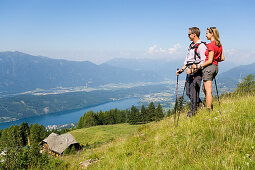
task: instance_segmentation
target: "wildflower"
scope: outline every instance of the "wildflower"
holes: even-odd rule
[[[211,119],[208,120],[211,121]]]
[[[216,120],[217,118],[218,117],[213,118]]]

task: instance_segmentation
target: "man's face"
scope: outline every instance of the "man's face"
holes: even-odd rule
[[[190,39],[190,41],[193,41],[194,37],[194,32],[192,35],[191,30],[189,30],[189,32],[188,36]]]

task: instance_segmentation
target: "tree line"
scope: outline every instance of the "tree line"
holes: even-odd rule
[[[6,129],[0,130],[0,153],[3,152],[6,154],[4,157],[0,157],[0,169],[31,169],[35,168],[44,169],[53,169],[57,167],[62,168],[66,168],[70,166],[59,159],[53,159],[49,157],[47,153],[41,154],[40,151],[40,147],[39,143],[49,135],[52,131],[47,131],[45,127],[36,123],[29,126],[27,123],[23,123],[20,125],[16,125]],[[68,130],[63,130],[61,133],[66,132]],[[54,132],[60,133],[59,131],[54,130]]]
[[[121,123],[138,124],[147,123],[153,121],[158,121],[162,119],[165,115],[164,116],[163,110],[160,104],[160,102],[157,107],[156,109],[155,106],[153,102],[151,102],[147,108],[143,104],[140,110],[139,108],[133,106],[130,108],[132,109],[120,110],[116,108],[117,109],[112,109],[108,111],[103,112],[103,111],[96,112],[90,111],[86,112],[79,120],[78,125],[77,123],[77,128],[82,128],[100,125],[118,124]]]

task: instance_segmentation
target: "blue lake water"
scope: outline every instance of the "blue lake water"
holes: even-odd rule
[[[106,111],[112,109],[118,108],[120,110],[131,108],[132,105],[139,105],[139,99],[137,98],[129,98],[131,99],[127,99],[115,101],[103,104],[93,107],[89,107],[76,111],[66,112],[68,111],[59,112],[46,115],[37,116],[28,118],[21,119],[16,121],[4,123],[0,123],[0,129],[8,128],[12,125],[19,125],[23,122],[27,122],[30,126],[31,123],[36,123],[44,125],[45,127],[49,125],[60,125],[65,124],[76,123],[79,121],[80,117],[84,115],[84,113],[89,111],[91,110],[95,112],[102,110],[102,111]]]

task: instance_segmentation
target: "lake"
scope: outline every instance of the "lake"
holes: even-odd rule
[[[26,118],[21,119],[16,121],[3,123],[0,123],[0,129],[8,128],[12,125],[19,125],[23,122],[27,122],[30,126],[31,122],[32,124],[37,123],[40,125],[44,125],[45,127],[49,125],[60,125],[65,124],[76,123],[79,121],[80,117],[84,115],[84,113],[89,111],[91,110],[95,112],[102,110],[102,111],[106,111],[112,109],[118,108],[119,110],[123,110],[129,108],[133,105],[137,106],[138,104],[139,106],[139,99],[137,98],[128,98],[130,99],[119,100],[107,103],[92,107],[88,107],[77,111],[69,111],[71,112],[66,111],[48,114],[49,115],[44,115]]]

